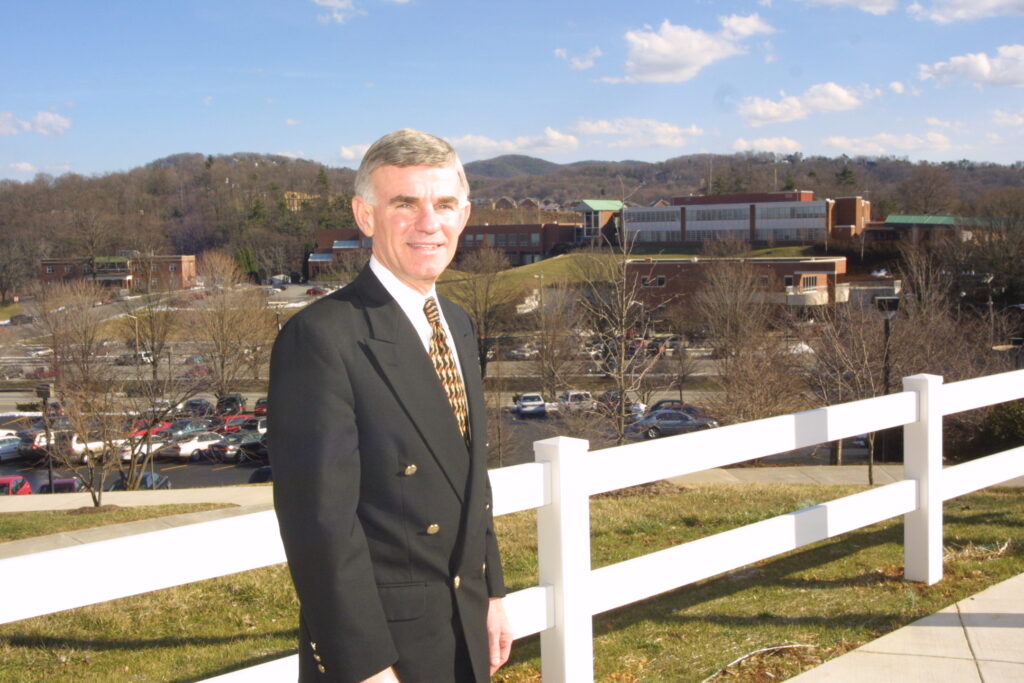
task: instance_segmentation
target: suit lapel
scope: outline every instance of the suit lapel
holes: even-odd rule
[[[414,329],[402,310],[367,267],[354,284],[366,304],[365,311],[372,335],[366,341],[366,348],[399,403],[445,474],[459,500],[463,499],[469,474],[469,460],[466,447],[447,399],[436,373]]]

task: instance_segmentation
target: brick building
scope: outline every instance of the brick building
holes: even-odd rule
[[[802,244],[824,241],[830,238],[849,239],[863,232],[870,219],[870,203],[861,197],[815,200],[812,191],[793,191],[789,192],[718,195],[674,198],[671,206],[643,207],[629,207],[624,210],[625,229],[633,244],[675,246],[721,240],[744,241],[753,244]]]
[[[633,259],[628,262],[628,272],[641,283],[640,295],[650,311],[675,304],[683,304],[704,285],[708,270],[718,264],[742,264],[754,268],[758,276],[763,302],[794,307],[813,307],[849,301],[849,284],[837,282],[846,272],[846,257],[835,257],[807,257],[791,258],[769,257],[735,258]]]
[[[122,255],[97,257],[94,261],[84,257],[41,259],[40,264],[40,278],[45,283],[91,280],[105,286],[133,291],[170,290],[191,288],[197,284],[196,256],[192,255]]]

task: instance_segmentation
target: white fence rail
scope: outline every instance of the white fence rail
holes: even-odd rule
[[[909,580],[933,583],[942,577],[942,501],[1024,475],[1024,446],[942,469],[942,416],[1024,397],[1024,370],[943,385],[941,377],[920,375],[905,379],[902,393],[648,442],[588,453],[586,441],[562,437],[535,443],[537,462],[491,471],[495,515],[537,508],[539,585],[510,594],[505,603],[516,637],[541,633],[543,679],[550,681],[589,681],[593,679],[592,615],[899,515],[905,515],[905,572]],[[601,568],[591,570],[589,497],[595,494],[704,470],[896,426],[904,426],[904,480]],[[0,619],[3,623],[285,562],[273,512],[259,513],[0,560],[0,584],[21,586],[27,579],[49,588],[42,593],[23,591],[8,595]],[[277,680],[294,676],[298,664],[293,656],[217,677],[221,680]],[[116,565],[116,571],[93,571],[86,585],[66,581],[68,567]]]

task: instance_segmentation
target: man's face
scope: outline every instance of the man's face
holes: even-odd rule
[[[362,232],[373,239],[373,255],[402,281],[422,293],[427,293],[454,256],[460,235],[469,217],[470,209],[455,167],[417,166],[404,167],[382,166],[371,173],[376,205],[369,205],[364,198],[358,196],[353,199],[353,213]]]

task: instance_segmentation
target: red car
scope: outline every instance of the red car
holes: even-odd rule
[[[55,377],[56,373],[55,369],[48,367],[44,367],[40,366],[24,374],[24,379],[43,379]]]
[[[251,414],[241,414],[237,415],[225,416],[223,425],[221,425],[218,431],[225,434],[239,431],[244,423],[256,415]]]
[[[150,421],[146,420],[139,420],[132,426],[131,437],[136,438],[143,437],[148,432],[152,435],[158,434],[158,432],[171,426],[172,423],[168,421],[162,421],[156,422],[152,427],[146,428]]]
[[[326,290],[318,287],[312,287],[306,290],[306,294],[312,296],[320,296],[326,294]]]
[[[24,476],[18,475],[9,475],[7,476],[0,476],[0,495],[26,495],[32,493],[32,488],[30,483]]]
[[[265,396],[257,400],[254,407],[254,416],[264,416],[267,414],[268,400]]]

